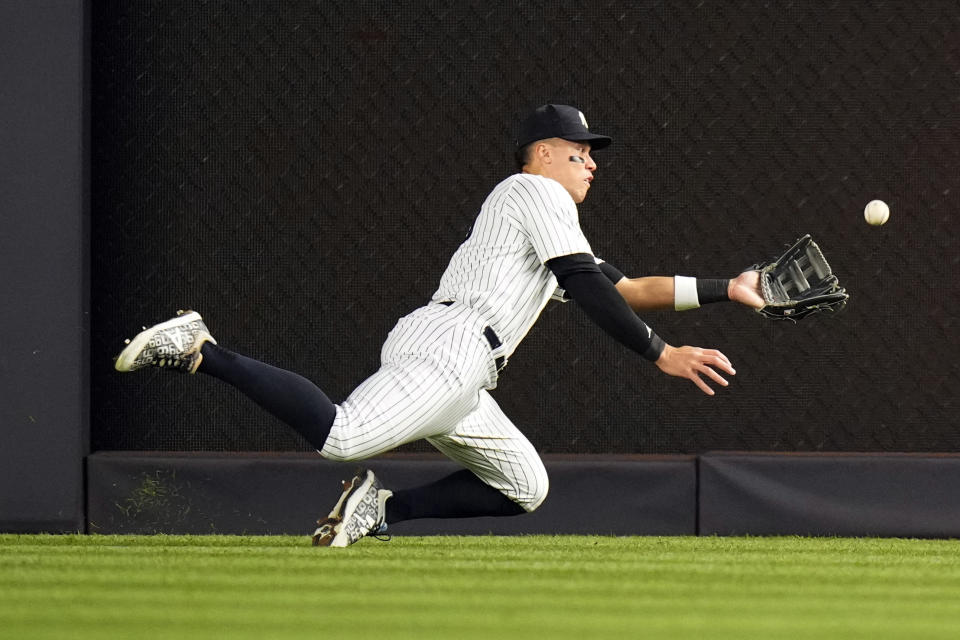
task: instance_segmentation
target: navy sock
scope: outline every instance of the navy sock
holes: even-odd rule
[[[292,427],[318,450],[322,449],[336,414],[336,407],[317,386],[302,376],[229,351],[207,341],[201,348],[202,359],[198,371],[215,377],[233,386],[270,413]]]
[[[497,490],[484,483],[469,470],[461,470],[430,484],[411,489],[393,491],[393,496],[386,501],[386,523],[390,524],[401,521],[422,518],[457,518],[487,516],[511,516],[526,513],[522,507]]]

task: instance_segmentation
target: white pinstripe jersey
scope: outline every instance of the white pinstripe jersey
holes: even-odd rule
[[[434,301],[455,300],[472,308],[488,322],[503,342],[507,355],[512,353],[525,336],[557,288],[556,278],[544,263],[552,258],[575,253],[593,253],[580,227],[576,204],[561,184],[551,179],[531,174],[514,174],[494,188],[483,204],[470,235],[454,254],[433,297]]]

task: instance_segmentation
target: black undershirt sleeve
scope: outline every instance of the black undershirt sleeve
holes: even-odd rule
[[[615,285],[626,276],[622,272],[612,265],[606,262],[601,262],[598,266],[601,272]]]
[[[603,273],[591,254],[579,253],[550,259],[545,264],[556,276],[560,286],[566,290],[567,296],[578,303],[592,321],[617,340],[652,362],[657,360],[665,347],[664,341],[651,330],[629,307],[608,276]]]

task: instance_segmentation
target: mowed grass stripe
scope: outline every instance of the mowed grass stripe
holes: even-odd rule
[[[960,548],[955,541],[865,540],[776,538],[626,538],[556,537],[398,538],[386,545],[368,539],[347,550],[311,549],[303,537],[230,537],[0,536],[0,628],[28,637],[118,637],[117,632],[139,637],[208,637],[211,630],[237,638],[315,636],[350,619],[351,633],[393,637],[522,637],[549,633],[561,636],[648,632],[671,637],[768,637],[771,633],[792,637],[911,637],[953,637],[960,623]]]
[[[790,589],[808,583],[828,593],[832,588],[849,589],[865,594],[891,588],[901,591],[910,586],[912,592],[928,595],[939,588],[953,593],[960,578],[958,570],[933,573],[920,567],[861,566],[856,568],[786,567],[769,564],[735,567],[713,563],[680,565],[676,564],[615,565],[604,568],[502,567],[492,561],[452,567],[417,565],[417,575],[409,576],[409,565],[400,567],[341,564],[304,567],[302,558],[294,565],[270,561],[231,563],[229,572],[220,572],[223,563],[189,559],[169,559],[155,570],[143,563],[105,561],[90,564],[88,559],[83,563],[43,564],[39,562],[4,567],[5,588],[35,586],[53,589],[75,574],[89,587],[116,587],[117,576],[123,576],[125,587],[188,589],[211,587],[240,590],[272,581],[294,588],[306,588],[327,582],[331,574],[346,572],[354,576],[339,576],[339,580],[363,581],[375,576],[417,584],[421,589],[461,587],[485,591],[484,581],[497,583],[496,591],[505,592],[544,588],[575,593],[582,588],[581,582],[596,582],[616,578],[620,586],[641,585],[655,579],[660,586],[680,589],[736,586],[743,592],[762,591],[782,585]],[[711,576],[724,576],[723,584],[712,584]]]

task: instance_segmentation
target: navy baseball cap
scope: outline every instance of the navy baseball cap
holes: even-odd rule
[[[582,112],[575,107],[564,105],[547,104],[539,107],[521,123],[516,145],[519,148],[538,140],[556,137],[572,141],[590,142],[592,149],[601,149],[608,146],[612,141],[610,137],[594,134],[589,131],[587,122]]]

